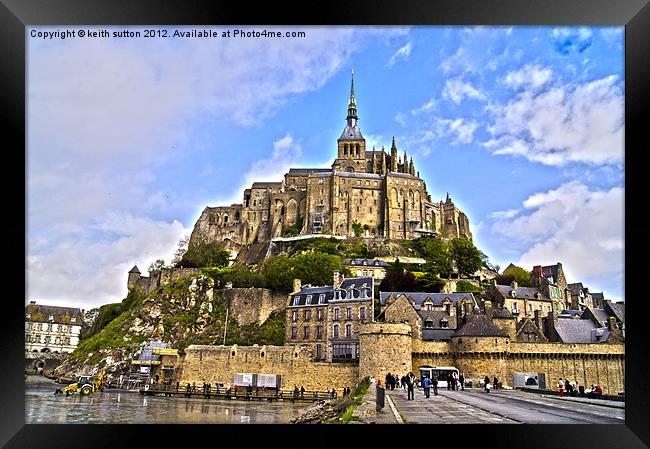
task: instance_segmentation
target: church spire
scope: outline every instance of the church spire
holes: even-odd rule
[[[358,119],[356,105],[356,100],[354,92],[354,69],[352,69],[351,89],[349,101],[348,106],[348,114],[346,118],[349,126],[354,127]]]

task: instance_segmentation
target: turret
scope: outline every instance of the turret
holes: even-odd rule
[[[384,175],[387,173],[387,166],[386,155],[383,145],[382,147],[381,166],[381,174]]]
[[[128,273],[127,287],[129,290],[135,287],[136,287],[137,282],[141,277],[141,273],[138,268],[136,264]]]
[[[394,136],[393,136],[392,140],[391,151],[391,166],[390,171],[393,172],[397,172],[398,168],[397,163],[398,165],[398,160],[397,149]]]

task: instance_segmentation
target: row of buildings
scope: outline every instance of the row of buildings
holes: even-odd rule
[[[78,346],[83,324],[83,310],[76,308],[41,305],[32,300],[25,308],[25,350],[29,352],[50,353],[70,353]]]

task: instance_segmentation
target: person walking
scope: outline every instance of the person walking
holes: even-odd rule
[[[424,377],[422,380],[422,386],[424,390],[424,395],[426,398],[430,398],[430,392],[431,380],[428,378],[430,377]]]
[[[409,373],[406,377],[407,393],[407,400],[414,400],[414,387],[415,379],[413,374]]]
[[[485,392],[489,393],[490,391],[490,379],[488,375],[486,375],[484,379],[484,384]]]
[[[498,382],[499,382],[497,377],[496,375],[494,376],[493,387],[495,390],[498,389]]]
[[[433,388],[434,396],[437,396],[438,394],[438,380],[436,376],[434,376],[431,382]]]
[[[394,381],[392,390],[393,389],[394,391],[395,387],[399,388],[399,382],[400,380],[398,375],[396,374],[394,374]]]
[[[560,378],[557,384],[557,386],[559,390],[560,397],[563,397],[564,395],[564,390],[565,386],[563,381],[562,378]]]
[[[406,380],[406,376],[402,376],[401,381],[402,389],[406,389],[406,384],[407,386]]]
[[[464,391],[464,384],[465,382],[464,373],[461,373],[459,377],[459,381],[461,389],[461,391]]]

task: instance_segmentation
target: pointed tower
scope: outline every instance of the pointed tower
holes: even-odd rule
[[[415,170],[413,160],[413,158],[412,157],[410,161],[409,172],[411,175],[415,175]]]
[[[390,171],[393,172],[397,172],[398,170],[398,160],[397,149],[394,136],[393,135],[392,141],[391,152],[391,156],[390,154],[391,160],[390,159],[391,166]]]
[[[375,148],[373,145],[372,157],[371,168],[371,173],[376,174],[377,172],[377,160]]]
[[[366,172],[365,140],[362,135],[357,123],[358,120],[356,100],[354,90],[354,70],[352,70],[352,77],[350,95],[348,105],[348,113],[346,119],[347,123],[338,141],[338,159],[344,160],[341,167],[344,171],[352,170]],[[355,161],[351,163],[346,163],[345,160]]]
[[[386,154],[383,146],[382,145],[381,168],[381,174],[384,175],[387,173],[387,165]]]
[[[408,173],[408,158],[406,150],[404,152],[403,162],[402,173]]]

